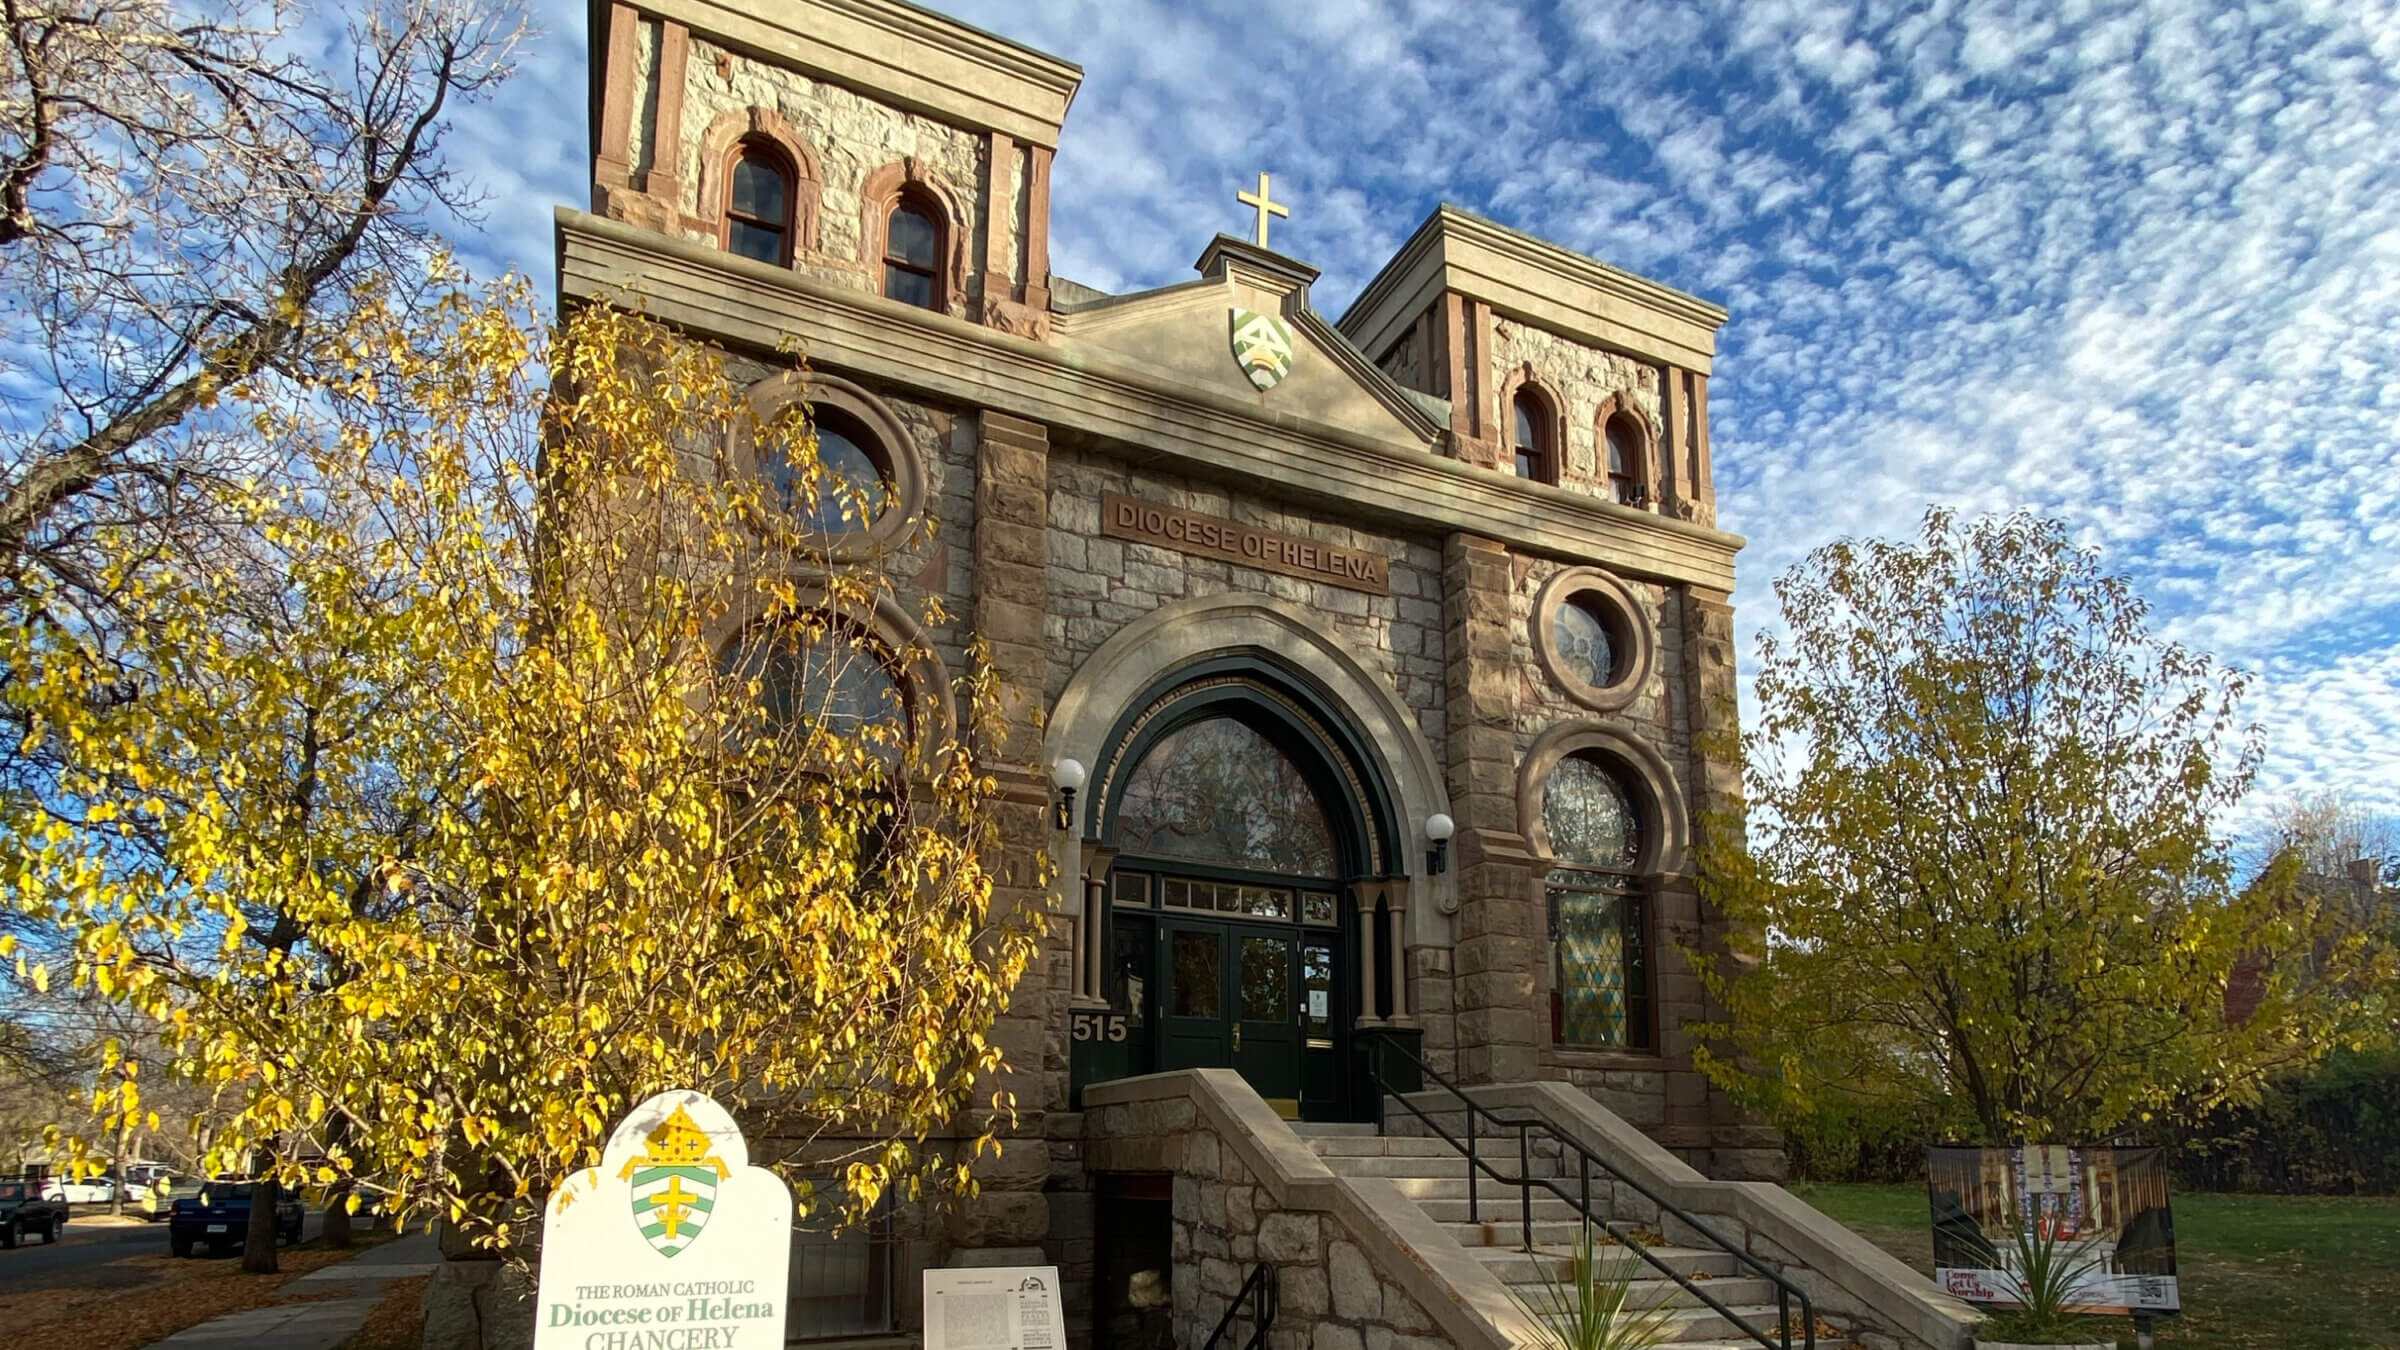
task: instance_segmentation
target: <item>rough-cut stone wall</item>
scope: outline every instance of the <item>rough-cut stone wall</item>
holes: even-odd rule
[[[1595,495],[1608,496],[1610,487],[1598,443],[1598,415],[1603,404],[1613,397],[1628,402],[1647,426],[1650,443],[1657,444],[1664,430],[1658,372],[1654,367],[1623,355],[1594,348],[1506,318],[1495,318],[1492,324],[1492,366],[1495,391],[1511,388],[1516,376],[1529,369],[1544,389],[1562,401],[1565,439],[1559,484]],[[1503,429],[1514,426],[1505,409],[1495,410]],[[1655,466],[1646,477],[1654,494],[1657,488]]]
[[[1712,1013],[1684,950],[1710,940],[1696,888],[1686,875],[1660,877],[1650,897],[1654,1019],[1657,1042],[1655,1055],[1589,1051],[1549,1046],[1546,1026],[1541,1028],[1541,1076],[1571,1084],[1703,1168],[1710,1167],[1730,1109],[1690,1065],[1694,1040],[1685,1025],[1710,1019]],[[1666,761],[1679,792],[1689,793],[1698,761],[1691,739],[1693,687],[1686,666],[1687,608],[1678,589],[1622,578],[1652,635],[1656,652],[1650,673],[1630,703],[1613,712],[1597,712],[1566,695],[1536,658],[1532,627],[1536,598],[1551,578],[1572,565],[1564,560],[1518,555],[1514,567],[1510,633],[1515,681],[1515,747],[1520,760],[1544,732],[1564,722],[1596,720],[1649,745]],[[1536,969],[1537,1002],[1547,996],[1548,972],[1545,963]],[[1746,1176],[1755,1171],[1755,1159],[1744,1159]]]
[[[714,204],[701,202],[702,182],[716,183],[722,166],[702,164],[702,141],[719,116],[758,107],[777,113],[817,157],[822,173],[817,256],[803,254],[794,260],[797,270],[841,285],[878,289],[880,270],[866,265],[880,258],[880,240],[861,241],[861,190],[870,174],[910,157],[933,167],[964,209],[965,220],[950,223],[967,234],[970,283],[983,255],[980,241],[987,141],[974,133],[880,103],[849,89],[718,47],[694,34],[687,71],[677,176],[682,198],[675,204],[687,218],[714,218]],[[1023,237],[1022,218],[1007,223],[1012,237]],[[714,243],[713,237],[688,228],[687,236]],[[953,310],[962,308],[967,296],[951,296]]]
[[[1681,715],[1671,691],[1677,688],[1680,648],[1680,617],[1665,588],[1625,578],[1619,579],[1640,603],[1640,621],[1647,625],[1659,653],[1646,680],[1629,705],[1605,716],[1573,700],[1545,671],[1535,655],[1533,612],[1537,596],[1552,577],[1576,564],[1530,555],[1514,557],[1516,581],[1511,603],[1517,679],[1517,723],[1520,752],[1542,731],[1561,721],[1599,716],[1653,744],[1681,769],[1682,744],[1674,732]]]
[[[1542,928],[1538,885],[1517,819],[1516,655],[1510,631],[1512,566],[1507,550],[1492,540],[1458,534],[1444,542],[1446,696],[1452,716],[1445,771],[1457,832],[1453,848],[1460,904],[1451,988],[1455,998],[1455,1056],[1449,1068],[1464,1082],[1526,1081],[1539,1073],[1542,1034],[1536,1005]]]
[[[1050,603],[1046,631],[1052,655],[1046,696],[1054,701],[1081,663],[1120,628],[1161,607],[1188,598],[1235,592],[1268,594],[1305,606],[1370,670],[1386,681],[1414,716],[1437,757],[1445,740],[1440,559],[1433,545],[1297,511],[1261,496],[1135,467],[1107,456],[1058,450],[1052,454],[1049,548]],[[1323,543],[1378,553],[1390,558],[1390,595],[1376,596],[1147,544],[1101,538],[1101,499],[1105,492],[1121,493],[1146,502],[1227,518]]]
[[[1174,1345],[1201,1346],[1258,1262],[1276,1266],[1280,1297],[1278,1316],[1268,1335],[1269,1350],[1433,1350],[1450,1345],[1422,1304],[1403,1284],[1379,1276],[1365,1251],[1345,1234],[1329,1211],[1279,1208],[1273,1193],[1208,1117],[1186,1098],[1105,1105],[1084,1113],[1092,1138],[1176,1139],[1178,1157],[1157,1159],[1175,1173],[1172,1185]]]
[[[924,515],[881,563],[895,581],[897,598],[913,616],[921,616],[924,599],[937,600],[943,617],[926,628],[927,642],[953,677],[965,673],[975,591],[974,509],[976,443],[973,420],[945,408],[879,391],[879,396],[910,436],[907,450],[918,458],[926,484]],[[746,357],[728,358],[727,373],[739,384],[746,385],[780,374],[783,368]]]

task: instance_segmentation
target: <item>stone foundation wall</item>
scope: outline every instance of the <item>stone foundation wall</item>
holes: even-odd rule
[[[1388,1180],[1337,1178],[1231,1070],[1199,1070],[1156,1075],[1086,1088],[1085,1161],[1094,1170],[1172,1173],[1174,1344],[1201,1346],[1259,1262],[1274,1265],[1279,1283],[1279,1314],[1267,1337],[1270,1350],[1507,1350],[1536,1343],[1532,1324],[1487,1269],[1462,1250]],[[1235,1319],[1247,1338],[1245,1313]]]
[[[1340,1234],[1325,1214],[1274,1210],[1274,1199],[1218,1133],[1196,1124],[1187,1144],[1184,1171],[1174,1179],[1175,1344],[1202,1345],[1258,1262],[1275,1265],[1279,1289],[1278,1318],[1268,1340],[1270,1350],[1429,1350],[1449,1343],[1433,1336],[1434,1323],[1404,1286],[1378,1275],[1359,1246]]]

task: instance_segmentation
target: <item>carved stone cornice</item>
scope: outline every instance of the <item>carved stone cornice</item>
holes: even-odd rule
[[[1732,591],[1739,536],[1458,462],[1410,438],[1387,441],[1292,416],[1160,376],[1057,339],[1043,344],[564,207],[555,212],[561,304],[600,300],[629,305],[702,338],[769,355],[796,336],[811,365],[963,406],[994,409],[1076,435],[1138,447],[1155,463],[1270,492],[1293,503],[1432,536],[1468,531],[1521,550],[1604,566],[1618,575]]]
[[[1712,366],[1716,333],[1729,315],[1719,306],[1449,205],[1439,206],[1365,288],[1336,325],[1364,351],[1378,354],[1447,290],[1481,301],[1500,313],[1579,341],[1706,374]]]
[[[1001,133],[1052,150],[1083,73],[1079,66],[914,5],[887,0],[640,0],[642,12],[687,25],[701,39],[753,53],[769,63],[795,67],[958,126]],[[593,34],[605,33],[605,6],[594,2]]]

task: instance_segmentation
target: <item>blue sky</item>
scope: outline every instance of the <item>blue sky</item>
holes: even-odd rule
[[[1052,256],[1058,273],[1114,291],[1182,280],[1210,235],[1247,229],[1231,195],[1265,168],[1294,210],[1276,245],[1325,269],[1317,302],[1335,316],[1437,200],[1449,200],[1729,307],[1711,395],[1722,525],[1751,539],[1741,559],[1744,639],[1772,614],[1768,582],[1812,547],[1844,534],[1909,535],[1929,502],[1977,512],[2025,506],[2064,519],[2154,599],[2159,629],[2258,673],[2249,709],[2269,734],[2259,803],[2301,786],[2400,811],[2400,485],[2391,470],[2400,421],[2400,9],[2388,0],[2196,3],[1604,3],[1522,8],[1441,0],[1327,0],[1291,5],[948,1],[948,13],[1082,64],[1086,74],[1056,160]],[[491,197],[470,262],[550,273],[549,205],[586,199],[582,4],[541,0],[519,75],[494,101],[463,110],[449,150]]]

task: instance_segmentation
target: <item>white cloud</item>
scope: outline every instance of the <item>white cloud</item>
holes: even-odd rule
[[[1180,280],[1210,234],[1244,225],[1230,194],[1266,168],[1297,209],[1277,240],[1325,269],[1318,303],[1334,313],[1443,197],[1731,306],[1712,392],[1723,520],[1751,535],[1738,602],[1748,631],[1770,619],[1769,579],[1812,547],[1845,533],[1907,534],[1927,502],[2059,514],[2157,599],[2160,628],[2262,673],[2254,707],[2271,731],[2268,783],[2318,782],[2373,798],[2400,782],[2400,515],[2391,466],[2400,411],[2400,137],[2400,9],[2389,0],[2263,0],[2240,10],[2203,0],[1714,1],[1668,6],[1597,0],[1547,12],[1426,0],[1346,0],[1314,6],[954,0],[960,18],[1080,62],[1087,73],[1058,158],[1053,235],[1059,271],[1112,289]],[[582,6],[550,0],[524,72],[493,105],[463,113],[452,155],[493,190],[485,253],[547,276],[550,203],[584,200]]]

